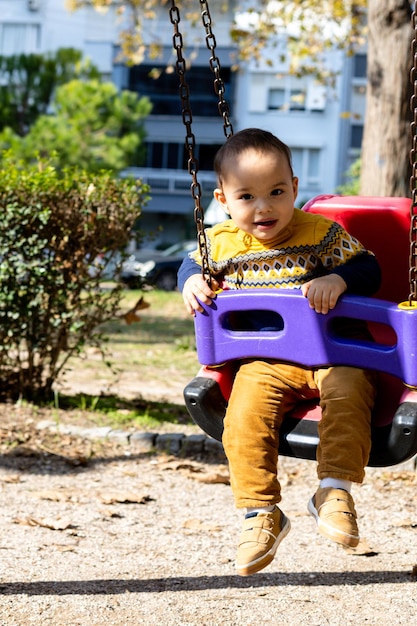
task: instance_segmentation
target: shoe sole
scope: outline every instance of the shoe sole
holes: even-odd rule
[[[278,547],[282,541],[288,534],[290,532],[291,526],[290,520],[281,512],[283,525],[273,545],[267,553],[256,559],[242,566],[236,565],[237,574],[241,576],[248,576],[258,572],[263,569],[273,561]]]
[[[331,526],[321,519],[315,506],[312,497],[308,503],[308,512],[315,518],[319,532],[327,538],[337,543],[347,547],[356,547],[359,543],[359,537],[346,533]]]

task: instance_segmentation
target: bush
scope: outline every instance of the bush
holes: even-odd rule
[[[347,181],[337,189],[337,192],[347,196],[350,195],[356,196],[360,194],[360,187],[361,165],[361,159],[359,158],[351,164],[345,176]]]
[[[147,188],[139,181],[116,179],[109,173],[103,172],[93,175],[74,169],[59,173],[47,164],[40,162],[36,166],[23,168],[8,155],[2,162],[0,172],[0,399],[23,398],[34,402],[50,399],[53,383],[64,370],[69,357],[81,353],[86,343],[101,347],[104,339],[99,326],[117,315],[123,288],[118,283],[106,290],[99,288],[105,266],[99,266],[92,272],[92,261],[103,253],[108,262],[126,247],[132,235],[132,228],[146,200]]]

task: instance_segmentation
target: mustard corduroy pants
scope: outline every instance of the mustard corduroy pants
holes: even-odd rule
[[[376,374],[371,371],[351,367],[335,366],[313,370],[273,361],[253,361],[242,362],[236,375],[224,422],[223,444],[229,462],[232,490],[237,508],[272,505],[281,501],[281,490],[278,478],[278,457],[279,429],[284,415],[300,401],[319,397],[323,416],[318,426],[320,441],[317,452],[317,473],[319,478],[332,477],[359,483],[363,480],[365,467],[368,462],[371,444],[371,413],[375,400]]]

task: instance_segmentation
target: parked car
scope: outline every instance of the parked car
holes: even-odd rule
[[[128,258],[122,265],[120,276],[121,281],[130,288],[140,288],[144,286],[153,286],[159,289],[167,291],[171,291],[175,289],[177,285],[177,273],[182,261],[189,253],[197,248],[197,240],[179,242],[162,251],[145,249],[139,250]]]

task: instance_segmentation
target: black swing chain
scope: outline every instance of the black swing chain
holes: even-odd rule
[[[413,60],[413,64],[410,73],[410,80],[413,90],[410,101],[410,106],[412,114],[411,130],[412,144],[410,151],[410,162],[412,169],[412,174],[410,180],[410,188],[412,199],[410,214],[410,243],[409,266],[409,279],[410,291],[408,301],[410,306],[417,301],[417,17],[416,15],[417,1],[415,1],[412,16],[412,24],[414,31],[413,39],[411,45]]]
[[[233,127],[230,121],[230,113],[228,104],[225,98],[225,87],[224,82],[220,75],[221,67],[220,61],[216,53],[216,40],[212,28],[212,21],[207,0],[200,0],[201,19],[206,32],[206,45],[211,54],[209,62],[210,68],[214,75],[214,90],[218,98],[218,109],[219,113],[223,119],[223,128],[226,139],[233,134]]]
[[[201,203],[201,186],[197,179],[198,167],[198,161],[195,155],[195,137],[192,131],[192,114],[189,95],[189,89],[186,78],[186,64],[183,54],[183,39],[182,34],[179,29],[180,15],[178,7],[176,5],[175,0],[171,0],[170,17],[171,22],[174,28],[173,41],[173,46],[177,54],[176,67],[176,71],[180,80],[179,90],[182,108],[182,118],[186,130],[185,147],[188,153],[188,171],[192,177],[191,192],[195,204],[194,211],[194,218],[197,229],[198,244],[202,261],[202,274],[209,285],[211,278],[208,261],[208,255],[206,237],[204,229],[204,213]]]
[[[198,243],[202,264],[202,274],[208,284],[212,283],[208,257],[207,241],[204,226],[204,211],[201,205],[201,186],[197,179],[198,169],[198,160],[195,155],[196,142],[192,129],[192,114],[189,89],[186,78],[186,62],[183,55],[184,44],[182,34],[179,29],[180,13],[175,0],[171,0],[170,19],[174,28],[173,45],[177,55],[176,70],[180,80],[179,90],[182,108],[182,118],[186,130],[185,147],[188,153],[188,171],[192,177],[191,192],[194,199],[194,219],[196,226]],[[223,119],[224,134],[227,138],[233,134],[233,129],[229,117],[229,108],[225,98],[225,86],[220,74],[220,62],[216,52],[216,41],[211,27],[212,23],[207,0],[200,0],[201,16],[206,33],[206,45],[211,52],[210,67],[214,75],[214,90],[218,97],[218,110]]]

